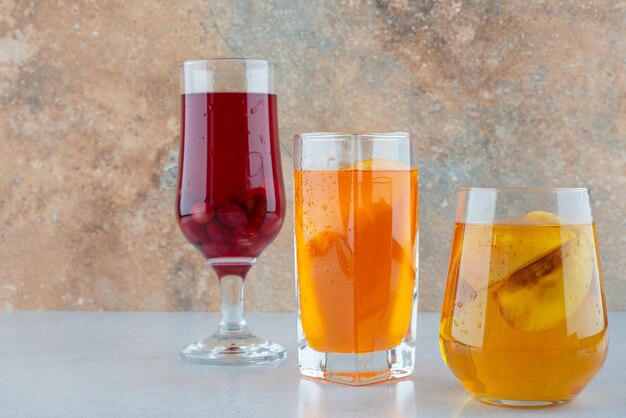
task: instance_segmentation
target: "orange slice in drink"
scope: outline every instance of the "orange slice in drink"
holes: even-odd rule
[[[381,213],[386,213],[396,207],[409,207],[412,195],[399,188],[399,184],[406,184],[407,189],[412,184],[417,183],[417,170],[412,168],[408,165],[396,160],[382,159],[381,158],[362,160],[342,169],[342,171],[361,171],[359,182],[369,185],[360,189],[365,198],[358,210],[357,217],[364,220],[372,218],[375,221]]]
[[[343,170],[350,170],[373,171],[407,171],[412,170],[410,166],[399,161],[386,159],[377,158],[373,159],[362,160],[355,163],[342,169]]]
[[[312,238],[308,241],[310,251],[312,256],[318,255],[322,255],[326,253],[334,243],[337,239],[339,234],[334,231],[324,231],[319,233]]]

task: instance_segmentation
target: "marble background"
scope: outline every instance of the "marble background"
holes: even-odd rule
[[[198,252],[186,243],[178,230],[173,215],[179,134],[179,63],[188,58],[251,56],[272,59],[280,68],[279,102],[281,141],[287,190],[292,193],[291,137],[297,132],[316,130],[407,130],[419,138],[421,251],[419,300],[421,310],[438,310],[443,293],[458,187],[465,185],[556,186],[589,186],[592,191],[609,309],[626,309],[626,96],[626,1],[333,1],[221,1],[130,0],[122,1],[0,0],[0,309],[154,310],[218,310],[218,283]],[[250,273],[246,296],[248,310],[294,310],[292,239],[293,218],[289,217],[278,239]]]

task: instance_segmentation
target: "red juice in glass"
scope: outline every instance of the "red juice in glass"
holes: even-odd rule
[[[195,363],[218,365],[259,365],[284,359],[286,355],[285,347],[255,335],[248,329],[243,313],[243,299],[244,279],[257,258],[278,234],[284,218],[285,202],[278,137],[277,110],[275,91],[275,66],[264,59],[216,58],[212,59],[185,61],[181,66],[181,91],[182,95],[181,132],[176,208],[177,222],[183,234],[204,256],[219,278],[222,317],[216,333],[181,348],[180,359]]]
[[[176,213],[179,226],[185,237],[209,259],[224,258],[256,258],[273,240],[278,233],[284,219],[285,205],[278,138],[276,95],[270,94],[226,92],[186,94],[182,95],[182,135]],[[251,266],[226,267],[213,265],[217,270],[231,268],[244,275]],[[235,272],[221,271],[230,274]]]

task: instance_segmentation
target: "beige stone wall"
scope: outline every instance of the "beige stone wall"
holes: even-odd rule
[[[420,309],[438,311],[443,293],[458,187],[465,185],[587,186],[592,190],[609,309],[626,309],[626,197],[626,3],[622,1],[320,1],[187,1],[127,0],[123,1],[1,0],[0,15],[0,309],[213,310],[218,308],[217,284],[209,267],[178,231],[173,214],[179,134],[179,62],[191,58],[244,56],[268,58],[280,66],[279,100],[281,141],[287,190],[292,196],[291,138],[296,132],[316,130],[408,130],[418,137],[421,163],[420,194],[421,230]],[[291,214],[278,238],[250,274],[247,291],[248,310],[294,310],[294,283]]]

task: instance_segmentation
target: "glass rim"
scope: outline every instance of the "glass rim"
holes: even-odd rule
[[[406,138],[410,139],[411,135],[407,132],[401,131],[385,132],[363,131],[321,131],[317,132],[310,132],[298,133],[293,137],[297,139],[312,140],[339,139],[356,139],[360,137],[383,139],[399,139]]]
[[[278,66],[274,63],[264,59],[255,58],[233,57],[210,57],[212,58],[198,59],[186,60],[179,64],[179,67],[182,68],[189,65],[200,64],[214,62],[224,62],[241,63],[245,63],[249,62],[252,63],[265,64],[271,67],[275,67]]]
[[[589,192],[588,187],[562,187],[564,188],[556,187],[509,187],[503,186],[501,187],[461,187],[458,189],[462,192],[469,192],[473,191],[478,192],[506,192],[529,193],[557,193],[562,192],[566,193],[571,192]]]

